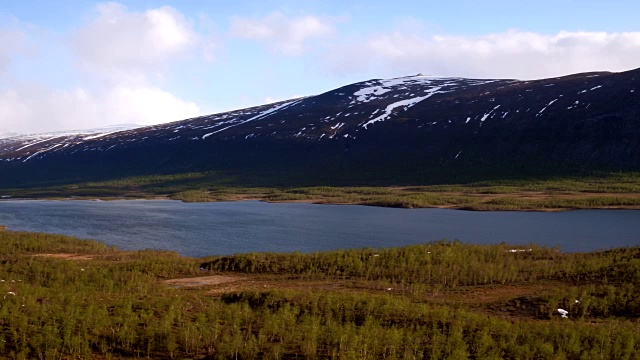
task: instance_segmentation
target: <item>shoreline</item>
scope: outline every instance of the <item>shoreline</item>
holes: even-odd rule
[[[239,194],[233,194],[228,198],[220,199],[198,200],[189,200],[174,198],[170,195],[144,197],[146,196],[134,197],[130,196],[108,197],[86,197],[82,196],[66,197],[18,197],[4,198],[0,199],[0,203],[12,201],[128,201],[177,201],[185,203],[207,203],[253,201],[257,201],[271,204],[288,203],[301,203],[319,205],[349,205],[404,209],[444,209],[464,211],[483,212],[564,212],[580,210],[640,210],[640,205],[610,205],[575,207],[568,207],[564,206],[540,208],[532,207],[511,207],[507,205],[499,208],[489,208],[481,206],[472,206],[459,204],[439,205],[413,206],[406,206],[395,204],[384,204],[368,203],[360,201],[342,202],[333,202],[323,198],[310,199],[272,200],[265,197],[244,197]],[[516,196],[509,197],[510,194],[501,194],[504,198],[517,200],[522,198]],[[587,199],[590,197],[586,196],[571,199]],[[553,202],[554,197],[547,198]],[[613,194],[601,194],[604,195],[615,195]],[[592,193],[591,195],[602,195]]]
[[[101,200],[105,201],[134,199],[179,200],[185,202],[211,202],[253,200],[277,203],[345,204],[395,208],[436,208],[472,211],[505,211],[552,212],[585,209],[617,209],[640,210],[640,172],[595,174],[587,176],[531,178],[460,182],[456,183],[376,184],[333,185],[319,184],[274,183],[269,181],[239,182],[237,178],[207,173],[190,173],[122,178],[95,182],[83,182],[35,187],[0,189],[0,201],[29,199],[40,200]]]

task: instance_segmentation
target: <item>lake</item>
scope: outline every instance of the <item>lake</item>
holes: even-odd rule
[[[516,245],[534,242],[546,246],[559,246],[562,251],[581,252],[640,244],[640,211],[628,210],[586,210],[548,213],[540,212],[478,212],[442,209],[402,209],[346,205],[322,205],[302,203],[283,203],[273,204],[256,201],[205,203],[186,203],[168,200],[70,201],[10,201],[0,201],[0,225],[7,225],[9,229],[63,234],[102,241],[122,249],[164,249],[195,257],[250,252],[309,252],[348,248],[375,247],[392,247],[446,239],[478,244],[494,244],[505,242]]]

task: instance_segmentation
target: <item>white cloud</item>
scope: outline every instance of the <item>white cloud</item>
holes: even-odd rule
[[[153,124],[184,119],[197,116],[201,114],[199,106],[192,102],[188,102],[180,99],[168,92],[158,88],[148,87],[131,88],[125,87],[119,87],[111,90],[107,97],[106,106],[112,110],[114,114],[110,117],[120,119],[119,123]]]
[[[191,25],[183,15],[171,7],[154,8],[141,13],[127,12],[126,7],[118,3],[102,3],[96,7],[96,17],[75,32],[73,39],[73,47],[82,65],[86,67],[91,71],[136,71],[149,72],[161,67],[182,56],[194,48],[199,40]]]
[[[0,133],[32,133],[93,128],[119,124],[152,124],[178,120],[196,116],[201,114],[200,108],[194,103],[181,100],[170,93],[156,87],[115,87],[103,92],[92,92],[82,88],[76,88],[69,90],[55,90],[25,87],[20,89],[9,89],[0,92]]]
[[[362,41],[345,42],[330,49],[330,53],[325,58],[331,72],[340,73],[358,72],[364,69],[387,75],[396,75],[422,72],[437,75],[477,77],[488,77],[532,79],[559,76],[574,73],[599,70],[620,71],[640,67],[640,32],[617,33],[595,32],[562,32],[552,35],[512,30],[507,32],[480,36],[417,36],[400,32],[372,35]]]
[[[231,34],[237,37],[251,39],[270,43],[274,49],[289,55],[301,55],[306,49],[308,40],[316,38],[326,37],[333,34],[334,30],[331,20],[314,16],[305,16],[289,18],[279,12],[275,12],[263,18],[255,19],[236,17],[231,18]]]
[[[92,128],[118,124],[154,124],[193,117],[202,114],[198,104],[184,100],[162,88],[162,80],[171,70],[176,61],[197,51],[213,55],[210,43],[194,31],[190,21],[174,8],[162,7],[141,12],[130,12],[121,4],[111,2],[97,5],[95,13],[84,25],[68,34],[68,52],[79,65],[83,75],[81,82],[58,88],[42,86],[18,79],[4,86],[0,85],[0,133],[31,133],[51,131]],[[4,59],[18,52],[12,46],[18,33],[10,33],[0,28],[0,71]]]
[[[29,114],[30,110],[29,106],[25,102],[21,101],[19,94],[14,90],[5,90],[0,93],[0,136],[4,133],[19,133],[30,127],[24,126],[23,121]]]

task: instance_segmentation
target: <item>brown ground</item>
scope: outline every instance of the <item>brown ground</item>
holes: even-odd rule
[[[53,254],[36,254],[32,256],[38,257],[59,258],[57,259],[73,260],[77,261],[92,260],[96,257],[95,255],[81,254],[58,253]]]
[[[239,276],[215,275],[208,276],[194,277],[164,280],[165,283],[179,287],[201,287],[208,286],[227,285],[230,283],[239,282],[245,280],[245,277]]]
[[[242,291],[263,291],[272,289],[283,290],[312,291],[328,291],[358,293],[387,294],[412,298],[416,302],[457,306],[463,306],[478,312],[511,320],[526,319],[534,319],[538,317],[539,302],[542,296],[550,293],[562,287],[562,283],[550,282],[534,284],[494,285],[474,286],[451,289],[434,290],[425,294],[417,295],[412,294],[408,288],[396,287],[383,287],[374,282],[347,280],[305,280],[273,275],[239,275],[230,273],[205,276],[173,279],[162,281],[168,284],[182,288],[202,290],[208,296],[220,296],[226,293]]]
[[[278,289],[315,290],[344,290],[350,287],[348,281],[342,280],[309,280],[289,279],[285,276],[267,275],[245,275],[227,274],[223,275],[214,275],[172,279],[162,281],[175,287],[196,288],[205,288],[208,295],[219,295],[230,292],[252,290]]]

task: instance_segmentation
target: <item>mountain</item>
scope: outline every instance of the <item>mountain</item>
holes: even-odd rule
[[[28,148],[34,148],[37,144],[53,142],[53,148],[46,146],[39,149],[43,152],[38,151],[28,156],[33,157],[38,156],[40,153],[45,152],[74,141],[79,142],[98,138],[109,134],[142,127],[141,125],[128,124],[126,125],[117,125],[85,130],[60,131],[56,132],[32,134],[23,135],[11,133],[12,134],[0,134],[0,153],[11,152],[16,152]],[[23,160],[21,158],[13,159],[5,158],[1,160],[7,161],[20,160],[23,162],[30,160],[27,158]],[[62,143],[55,143],[58,139]]]
[[[52,134],[44,136],[25,136],[0,139],[1,186],[53,183],[101,179],[144,174],[214,171],[257,180],[316,183],[418,183],[451,179],[477,179],[530,174],[556,174],[587,169],[640,170],[640,69],[620,73],[596,72],[532,81],[484,79],[444,78],[419,75],[390,79],[376,79],[352,84],[317,95],[153,126],[91,134]]]

